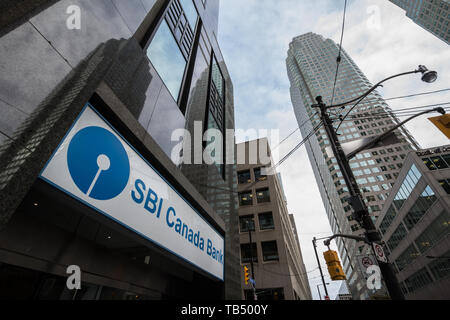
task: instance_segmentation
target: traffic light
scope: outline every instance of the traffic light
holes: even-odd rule
[[[434,117],[429,119],[440,131],[450,139],[450,114],[445,114],[445,115]]]
[[[247,266],[244,266],[244,276],[245,284],[247,285],[249,282],[250,277],[249,276],[249,270]]]
[[[324,252],[324,257],[327,264],[329,273],[331,278],[333,281],[342,280],[346,280],[346,276],[342,268],[338,255],[336,251],[329,250],[329,251]]]

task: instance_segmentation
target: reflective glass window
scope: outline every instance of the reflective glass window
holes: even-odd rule
[[[419,256],[420,254],[412,243],[395,261],[395,262],[397,266],[400,271],[402,270]]]
[[[426,268],[423,268],[405,280],[405,284],[407,288],[407,290],[411,293],[429,284],[433,281],[429,273]]]
[[[437,199],[432,189],[428,185],[425,190],[416,201],[413,205],[404,219],[404,223],[410,231],[424,215]]]
[[[178,98],[186,66],[186,62],[170,29],[165,19],[161,24],[147,50],[147,55],[171,94],[177,102]]]
[[[198,15],[197,12],[197,11],[193,2],[193,0],[179,0],[182,6],[186,16],[193,31],[195,29]]]
[[[416,240],[416,243],[420,251],[423,253],[427,250],[435,245],[440,240],[445,236],[450,233],[450,214],[444,210],[425,230]]]
[[[391,224],[396,215],[396,211],[394,207],[391,205],[387,211],[381,223],[379,228],[382,233],[384,234]]]
[[[443,258],[444,257],[449,257],[450,255],[450,251],[449,251],[445,253],[442,258],[441,258],[436,259],[431,263],[428,266],[434,276],[436,280],[444,279],[450,276],[450,259],[447,259]]]
[[[386,243],[387,245],[391,251],[391,252],[394,250],[407,234],[407,231],[403,224],[400,224],[394,232],[391,237]]]

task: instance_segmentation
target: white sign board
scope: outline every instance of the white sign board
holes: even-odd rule
[[[92,108],[88,105],[84,109],[51,158],[42,172],[40,178],[129,229],[223,281],[224,277],[224,239],[136,150]]]
[[[357,258],[359,267],[363,275],[367,278],[366,270],[371,266],[376,265],[377,265],[377,263],[376,259],[373,255],[369,255],[366,254],[362,255],[358,255]]]
[[[373,247],[377,260],[381,262],[387,263],[388,261],[383,249],[381,245],[376,243],[373,243]]]

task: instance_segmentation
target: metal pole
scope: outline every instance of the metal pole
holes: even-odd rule
[[[322,280],[322,281],[324,288],[326,296],[328,296],[328,292],[327,290],[325,281],[321,267],[320,261],[319,258],[317,251],[316,240],[315,236],[312,241],[316,257],[318,264],[318,266]]]
[[[252,280],[253,280],[252,284],[254,296],[254,300],[257,300],[256,287],[254,283],[255,283],[254,267],[253,262],[253,248],[252,243],[251,230],[249,221],[247,221],[247,226],[249,233],[250,250],[251,254],[251,266]]]
[[[322,97],[318,96],[316,99],[319,104],[315,106],[320,108],[321,115],[327,135],[330,141],[331,146],[351,196],[349,201],[354,210],[355,217],[360,223],[365,230],[367,239],[371,243],[381,243],[381,238],[370,216],[366,205],[361,194],[357,183],[349,164],[349,162],[342,148],[336,132],[334,131],[333,123],[328,114],[326,105],[322,102]],[[383,277],[390,295],[393,300],[404,300],[404,296],[396,278],[393,268],[391,264],[379,261],[379,266]]]

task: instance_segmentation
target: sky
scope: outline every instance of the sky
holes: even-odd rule
[[[320,34],[338,43],[341,35],[344,0],[221,0],[218,40],[233,82],[236,125],[236,129],[278,129],[281,140],[298,127],[293,110],[289,90],[290,86],[285,63],[290,42],[296,36],[309,32]],[[420,81],[420,75],[406,76],[389,81],[378,91],[385,99],[400,96],[450,88],[450,49],[447,44],[407,18],[404,11],[386,0],[348,0],[343,47],[370,81],[374,84],[394,74],[415,70],[420,63],[439,73],[439,79],[431,85]],[[331,230],[307,154],[304,146],[278,168],[282,176],[289,212],[294,213],[304,261],[308,273],[313,299],[318,299],[317,286],[321,281],[311,241],[313,237],[324,237],[332,234]],[[411,122],[406,126],[423,148],[449,144],[448,139],[429,122],[425,116]],[[395,109],[450,102],[450,91],[442,93],[389,101],[390,106]],[[303,139],[298,131],[277,149],[280,157],[286,154]],[[327,276],[328,288],[331,299],[335,298],[341,285],[340,281],[332,282]],[[318,250],[323,268],[324,262],[321,253],[327,249],[320,242]],[[323,298],[323,287],[320,288]]]

